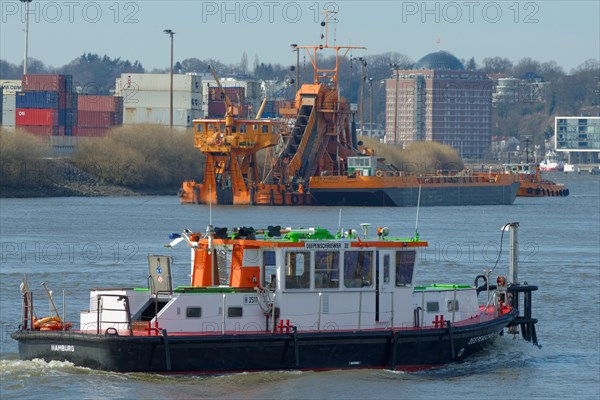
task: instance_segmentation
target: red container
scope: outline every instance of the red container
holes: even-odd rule
[[[88,127],[78,127],[77,129],[73,131],[73,136],[84,137],[103,137],[107,135],[109,130],[108,128]]]
[[[77,106],[79,111],[99,111],[118,112],[122,112],[123,102],[123,98],[116,96],[101,96],[79,95],[78,98],[78,104]]]
[[[224,92],[229,98],[232,103],[236,104],[240,103],[240,104],[245,102],[245,88],[241,87],[225,87]],[[210,87],[209,90],[209,101],[224,101],[224,96],[221,91],[218,87]]]
[[[119,116],[116,112],[98,111],[78,111],[77,120],[77,125],[80,127],[110,127],[118,124]]]
[[[213,101],[208,103],[208,117],[211,118],[224,118],[226,110],[225,102],[221,101]]]
[[[15,116],[15,120],[16,126],[59,126],[59,111],[51,109],[16,109]]]
[[[65,75],[51,74],[28,74],[22,76],[22,91],[41,91],[66,92],[66,84]]]
[[[54,126],[21,126],[18,128],[20,128],[26,131],[27,133],[38,136],[58,136],[59,134],[59,128]]]

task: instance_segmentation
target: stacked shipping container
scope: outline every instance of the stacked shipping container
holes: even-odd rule
[[[151,124],[170,125],[170,74],[122,74],[116,83],[116,92],[123,97],[123,124]],[[201,77],[197,75],[185,75],[175,74],[173,78],[173,126],[180,128],[192,127],[192,120],[201,117],[202,93]]]
[[[77,136],[96,137],[101,136],[105,136],[110,128],[116,126],[121,125],[123,121],[123,98],[119,96],[103,96],[81,95],[78,97],[77,116]]]
[[[16,105],[15,92],[20,91],[22,86],[21,80],[1,80],[0,85],[2,88],[2,118],[1,122],[3,127],[15,127]]]
[[[253,108],[246,103],[245,88],[243,87],[224,87],[222,91],[219,87],[208,87],[209,94],[208,97],[208,118],[224,118],[226,107],[224,100],[226,95],[234,107],[234,114],[243,117],[249,116],[249,111]]]
[[[75,122],[77,96],[73,92],[72,75],[55,75],[51,74],[37,75],[26,74],[22,78],[22,91],[15,94],[15,125],[34,135],[51,136],[72,136]]]

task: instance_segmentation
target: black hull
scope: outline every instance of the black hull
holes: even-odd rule
[[[412,370],[428,368],[461,360],[494,341],[498,334],[515,318],[515,314],[507,314],[492,321],[478,324],[441,329],[393,330],[376,330],[372,331],[269,334],[254,334],[195,336],[130,336],[94,335],[66,332],[43,332],[19,331],[12,334],[13,339],[19,342],[20,359],[35,359],[68,361],[82,367],[119,372],[188,373],[215,373],[266,370],[317,370],[328,369],[373,368]]]
[[[432,186],[422,186],[420,200],[420,206],[456,206],[479,205],[509,205],[514,203],[520,185],[517,181],[510,185]],[[407,206],[417,206],[419,199],[419,187],[412,188],[390,188],[372,189],[368,188],[344,189],[330,189],[310,188],[316,205],[329,206]]]

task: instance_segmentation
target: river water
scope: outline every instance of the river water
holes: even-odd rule
[[[319,207],[216,207],[179,205],[176,196],[144,197],[0,199],[0,398],[58,398],[62,399],[133,398],[188,399],[192,398],[259,399],[479,399],[487,396],[507,398],[562,398],[595,399],[600,398],[600,179],[587,174],[546,174],[547,178],[568,184],[571,196],[558,198],[518,198],[512,206],[424,207],[419,210],[418,232],[431,245],[421,256],[418,283],[472,283],[475,276],[494,266],[500,248],[501,226],[508,222],[519,221],[519,280],[540,286],[533,299],[534,317],[540,319],[537,328],[541,350],[509,334],[499,338],[489,350],[460,363],[428,371],[409,373],[374,370],[248,373],[217,376],[167,376],[99,372],[62,363],[18,360],[16,343],[9,336],[18,326],[21,307],[19,284],[26,273],[38,315],[45,315],[48,302],[41,282],[46,282],[62,314],[64,292],[67,319],[77,321],[79,311],[88,308],[88,289],[92,287],[146,287],[147,254],[165,254],[174,256],[174,285],[189,284],[189,251],[183,246],[172,250],[164,248],[168,232],[179,232],[185,228],[203,232],[211,217],[214,226],[320,226],[335,231],[339,223],[339,209]],[[389,226],[392,236],[410,236],[415,230],[417,208],[343,208],[341,214],[342,227],[359,229],[359,223],[370,222],[373,230],[378,226]],[[507,274],[508,235],[505,236],[497,274]]]

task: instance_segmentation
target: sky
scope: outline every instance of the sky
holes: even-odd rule
[[[479,64],[484,58],[498,56],[507,58],[515,63],[526,56],[541,62],[555,61],[567,72],[591,58],[600,59],[600,0],[580,1],[502,1],[289,1],[285,0],[233,1],[174,1],[158,0],[128,1],[78,1],[74,0],[34,1],[29,6],[29,57],[38,59],[50,66],[59,67],[88,52],[141,62],[146,70],[169,68],[170,42],[163,29],[174,30],[174,61],[188,58],[213,59],[226,63],[239,63],[245,51],[251,68],[256,56],[262,62],[293,64],[296,60],[289,44],[316,45],[321,43],[323,10],[337,11],[337,22],[329,24],[329,44],[365,46],[367,51],[354,50],[352,56],[365,56],[391,52],[404,54],[416,61],[428,53],[440,50],[448,51],[460,59],[474,58]],[[0,0],[0,58],[19,65],[24,57],[25,20],[23,3],[18,0]]]

